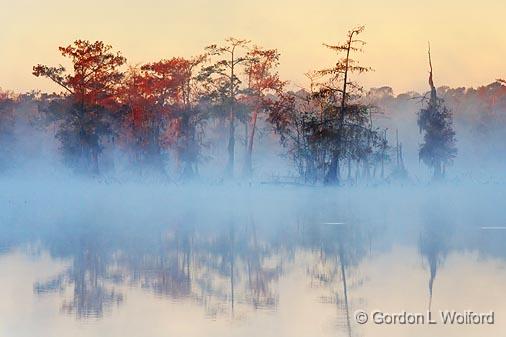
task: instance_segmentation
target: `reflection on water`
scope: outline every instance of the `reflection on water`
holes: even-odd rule
[[[428,265],[429,273],[429,286],[428,284],[429,293],[428,310],[431,311],[434,285],[436,278],[438,269],[448,252],[448,244],[451,240],[451,225],[440,205],[434,205],[438,210],[431,209],[425,212],[423,225],[420,235],[419,247],[420,253]]]
[[[311,252],[316,252],[317,257],[312,265],[309,266],[309,273],[312,285],[317,284],[328,288],[330,292],[328,296],[322,299],[326,303],[331,303],[336,304],[341,314],[337,317],[342,319],[339,324],[351,337],[351,320],[349,292],[350,285],[357,286],[357,284],[350,284],[350,274],[360,261],[367,251],[365,246],[367,242],[363,226],[359,223],[347,222],[349,223],[326,223],[320,224],[310,223],[305,226],[305,230],[302,234],[302,240],[308,244],[307,248]],[[360,286],[360,281],[356,281]]]
[[[275,309],[279,295],[274,287],[283,270],[281,247],[257,237],[256,225],[252,222],[245,224],[232,222],[211,232],[199,232],[195,227],[178,224],[156,229],[157,234],[142,232],[143,227],[139,225],[139,232],[131,232],[132,237],[117,237],[115,232],[90,228],[88,223],[75,233],[68,231],[69,237],[61,237],[53,242],[66,248],[52,247],[52,251],[65,253],[58,257],[69,259],[73,262],[67,269],[51,278],[34,282],[34,293],[40,295],[56,292],[65,298],[68,288],[72,289],[72,297],[63,299],[62,312],[75,314],[77,318],[102,317],[109,307],[121,305],[125,298],[120,286],[137,287],[158,296],[174,300],[189,300],[204,306],[208,315],[213,317],[227,313],[234,315],[235,306],[250,306],[255,309]]]
[[[163,300],[182,315],[180,334],[200,336],[226,335],[305,336],[402,336],[408,332],[397,327],[360,326],[355,322],[354,311],[360,309],[409,310],[418,311],[460,308],[462,298],[452,297],[448,282],[458,283],[465,277],[490,282],[492,288],[506,278],[504,270],[505,248],[503,244],[504,232],[482,232],[476,224],[461,220],[481,216],[480,210],[461,207],[451,209],[436,200],[401,208],[396,205],[368,205],[367,213],[361,212],[360,201],[342,204],[337,201],[320,203],[318,207],[302,207],[297,203],[289,203],[278,210],[246,207],[239,212],[221,212],[193,206],[174,208],[152,222],[136,222],[140,219],[114,218],[89,220],[90,215],[39,224],[4,224],[1,230],[5,234],[0,242],[1,292],[6,295],[29,281],[32,302],[28,301],[26,287],[18,294],[26,300],[10,307],[0,307],[0,336],[23,336],[47,327],[49,321],[28,320],[26,330],[18,329],[22,314],[15,307],[19,304],[22,311],[29,307],[33,315],[41,315],[68,335],[94,336],[98,331],[84,329],[68,322],[89,322],[104,331],[106,324],[128,325],[151,321],[157,313],[136,311],[136,307],[149,307]],[[488,333],[499,336],[505,325],[506,308],[488,297],[499,295],[500,290],[486,296],[473,296],[465,305],[465,309],[496,311],[497,323]],[[458,330],[442,330],[449,336],[471,336],[471,329],[463,327]],[[168,326],[143,332],[147,336],[167,335]],[[29,263],[33,274],[16,273],[17,268]],[[225,330],[218,332],[206,322],[224,322]],[[60,265],[49,275],[48,262]],[[415,336],[427,336],[427,330],[410,333]],[[462,297],[477,289],[463,289]],[[134,332],[126,330],[121,336],[134,336]],[[20,260],[20,255],[29,256],[29,262]]]
[[[110,281],[114,281],[116,276],[112,270],[113,266],[113,259],[104,252],[104,248],[100,237],[87,237],[85,236],[77,240],[80,243],[74,247],[75,251],[71,258],[73,264],[61,273],[45,281],[37,281],[34,285],[34,293],[41,295],[54,292],[57,293],[65,293],[69,288],[72,289],[72,297],[64,299],[61,310],[66,313],[75,313],[77,317],[102,317],[104,310],[109,308],[114,304],[120,304],[123,300],[123,294],[115,290]]]

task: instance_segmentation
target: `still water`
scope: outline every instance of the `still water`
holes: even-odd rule
[[[102,186],[87,189],[55,190],[49,195],[24,191],[3,194],[0,233],[0,337],[43,336],[274,336],[278,337],[349,336],[503,336],[506,329],[506,265],[504,193],[501,188],[479,190],[463,188],[358,191],[275,189],[269,188],[229,191],[225,189],[196,190]],[[379,324],[372,321],[359,325],[355,317],[358,310],[368,313],[431,313],[439,321],[440,310],[494,312],[494,324]]]

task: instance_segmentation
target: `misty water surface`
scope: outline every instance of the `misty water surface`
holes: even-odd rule
[[[2,182],[0,231],[0,336],[338,336],[504,336],[506,325],[506,248],[504,244],[505,195],[503,186],[431,187],[409,187],[334,189],[256,186],[250,187],[148,185],[77,182],[20,182]],[[392,326],[358,325],[353,317],[356,309],[423,312],[433,310],[495,311],[496,323],[491,326]]]

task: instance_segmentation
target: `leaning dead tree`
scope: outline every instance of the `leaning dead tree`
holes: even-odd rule
[[[433,179],[438,180],[444,178],[447,165],[451,164],[457,153],[455,145],[455,132],[453,129],[453,117],[451,112],[447,107],[443,99],[438,97],[437,93],[433,80],[433,71],[431,58],[430,45],[429,46],[428,53],[429,67],[430,69],[429,74],[430,96],[427,105],[418,114],[418,124],[420,132],[424,135],[423,142],[420,146],[419,153],[419,157],[433,172]]]

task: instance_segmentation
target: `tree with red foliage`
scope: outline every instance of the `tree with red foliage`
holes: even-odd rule
[[[259,112],[267,111],[272,107],[274,102],[281,93],[286,83],[280,80],[276,69],[279,64],[279,52],[275,49],[264,49],[256,46],[248,52],[245,72],[248,79],[248,88],[246,97],[247,103],[251,107],[250,131],[247,141],[247,150],[245,160],[245,176],[250,177],[253,171],[252,164],[252,154],[258,116]]]
[[[198,127],[203,125],[208,116],[205,110],[200,107],[201,92],[197,84],[198,68],[206,59],[206,55],[201,55],[190,59],[180,59],[177,68],[179,75],[179,101],[174,107],[174,118],[176,149],[178,160],[182,167],[181,174],[184,179],[190,179],[198,175],[198,165],[200,157],[200,146],[201,141],[197,129]]]
[[[156,120],[153,116],[154,110],[151,106],[151,88],[147,82],[144,75],[141,73],[141,69],[137,67],[130,67],[126,74],[123,84],[119,92],[119,101],[127,108],[121,135],[122,143],[125,143],[126,148],[132,152],[134,158],[133,162],[140,170],[143,166],[142,163],[147,160],[147,148],[153,149],[154,146],[148,144],[152,137],[149,137]]]
[[[59,48],[60,53],[72,63],[73,71],[69,71],[61,65],[54,67],[39,64],[33,67],[33,74],[38,77],[47,77],[64,89],[61,100],[50,106],[50,111],[56,119],[61,120],[60,129],[57,135],[62,144],[64,155],[67,161],[74,166],[87,172],[98,174],[99,169],[98,158],[102,150],[103,137],[112,135],[112,125],[115,119],[113,115],[118,109],[115,98],[116,91],[124,74],[118,69],[127,61],[121,54],[112,52],[112,47],[99,40],[93,43],[83,40],[77,40],[71,45]]]
[[[193,175],[196,162],[195,147],[195,125],[196,110],[192,82],[194,68],[203,61],[203,57],[198,57],[194,59],[174,58],[143,65],[140,69],[131,69],[122,89],[122,102],[127,105],[129,113],[127,118],[128,128],[134,143],[138,161],[144,164],[148,164],[161,172],[165,173],[164,151],[171,145],[175,145],[178,160],[183,161],[183,174],[188,175]]]

